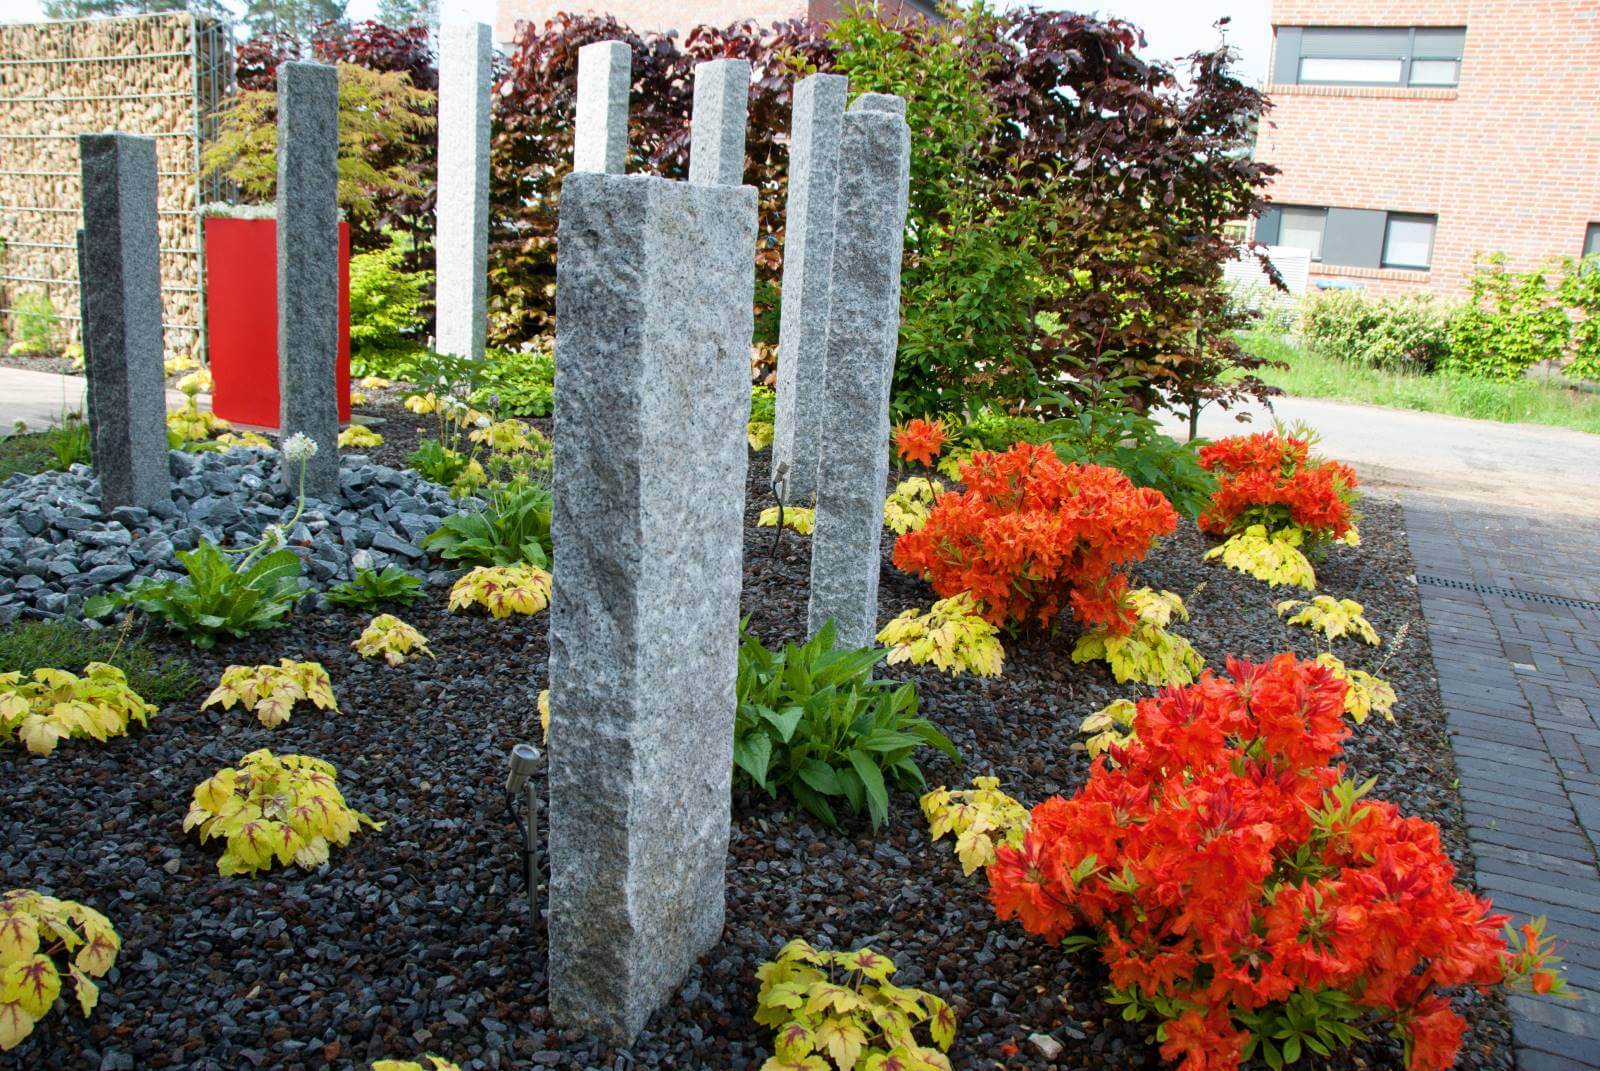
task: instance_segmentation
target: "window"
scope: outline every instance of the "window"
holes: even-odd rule
[[[1388,214],[1381,265],[1387,268],[1426,269],[1430,266],[1435,217],[1427,216]]]
[[[1586,229],[1583,251],[1583,256],[1600,255],[1600,223],[1589,223]]]
[[[1323,234],[1327,213],[1326,209],[1322,208],[1285,206],[1282,210],[1280,231],[1276,245],[1309,250],[1312,261],[1320,260]]]
[[[1333,27],[1278,27],[1273,79],[1277,83],[1336,85],[1448,87],[1458,84],[1465,36],[1465,28]]]

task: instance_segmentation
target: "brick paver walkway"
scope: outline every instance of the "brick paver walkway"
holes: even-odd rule
[[[1562,943],[1569,981],[1583,998],[1581,1002],[1514,996],[1510,1002],[1520,1071],[1573,1071],[1600,1068],[1600,715],[1600,524],[1595,519],[1510,510],[1452,499],[1411,497],[1405,502],[1408,531],[1461,782],[1461,791],[1481,890],[1513,915],[1544,915]]]

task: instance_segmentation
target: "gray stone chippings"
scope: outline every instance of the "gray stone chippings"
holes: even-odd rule
[[[817,73],[796,83],[791,130],[785,238],[781,287],[780,334],[772,457],[773,479],[786,465],[785,501],[808,505],[815,495],[827,335],[829,289],[835,237],[834,200],[848,81],[847,77]]]
[[[631,85],[631,50],[624,41],[603,41],[584,46],[579,49],[576,108],[574,126],[574,171],[621,174],[625,171],[628,145],[628,120]]]
[[[724,920],[742,553],[742,533],[756,212],[754,189],[576,172],[564,180],[560,203],[557,305],[553,537],[555,586],[550,617],[551,747],[549,755],[549,1004],[555,1020],[627,1044],[721,933]]]
[[[719,59],[696,64],[691,125],[691,145],[688,181],[694,184],[743,185],[751,63],[742,59]]]
[[[833,259],[816,517],[812,540],[808,629],[813,633],[833,619],[841,646],[865,646],[875,641],[883,498],[888,468],[889,403],[898,338],[901,264],[909,177],[909,131],[905,120],[888,109],[852,111],[845,116],[836,204],[837,239]]]
[[[157,156],[154,138],[110,133],[79,135],[84,224],[80,242],[81,309],[84,317],[85,367],[91,400],[91,455],[100,474],[104,508],[131,505],[151,507],[170,498],[170,479],[166,463],[164,362],[157,196]]]
[[[285,437],[301,432],[315,441],[319,450],[306,467],[306,493],[329,499],[337,495],[339,478],[336,366],[339,337],[339,242],[337,197],[338,119],[338,79],[334,66],[289,61],[278,68],[278,162],[276,215],[280,431]],[[286,465],[281,475],[286,487],[296,486],[299,474]]]
[[[479,359],[484,356],[486,321],[491,61],[490,27],[483,23],[442,26],[439,36],[440,73],[438,135],[436,347],[439,352]]]

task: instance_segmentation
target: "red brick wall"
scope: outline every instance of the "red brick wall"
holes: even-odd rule
[[[1369,288],[1393,293],[1427,287],[1445,296],[1462,293],[1476,252],[1504,251],[1514,267],[1531,268],[1550,258],[1579,255],[1587,223],[1600,221],[1600,4],[1593,0],[1273,0],[1272,25],[1456,26],[1467,28],[1459,85],[1455,90],[1268,85],[1274,107],[1258,141],[1257,156],[1282,168],[1269,193],[1273,201],[1433,214],[1438,217],[1431,272],[1313,267],[1313,278],[1356,278]]]

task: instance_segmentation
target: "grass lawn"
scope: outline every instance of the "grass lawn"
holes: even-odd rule
[[[44,434],[19,434],[0,438],[0,482],[17,473],[35,473],[56,467],[54,454],[48,436]]]
[[[1266,369],[1260,378],[1291,395],[1331,399],[1513,423],[1531,423],[1558,426],[1600,435],[1600,391],[1575,389],[1562,381],[1533,378],[1514,383],[1487,381],[1446,373],[1428,375],[1378,370],[1313,354],[1298,347],[1290,338],[1258,330],[1243,337],[1246,348],[1257,355],[1287,362],[1287,369]]]

